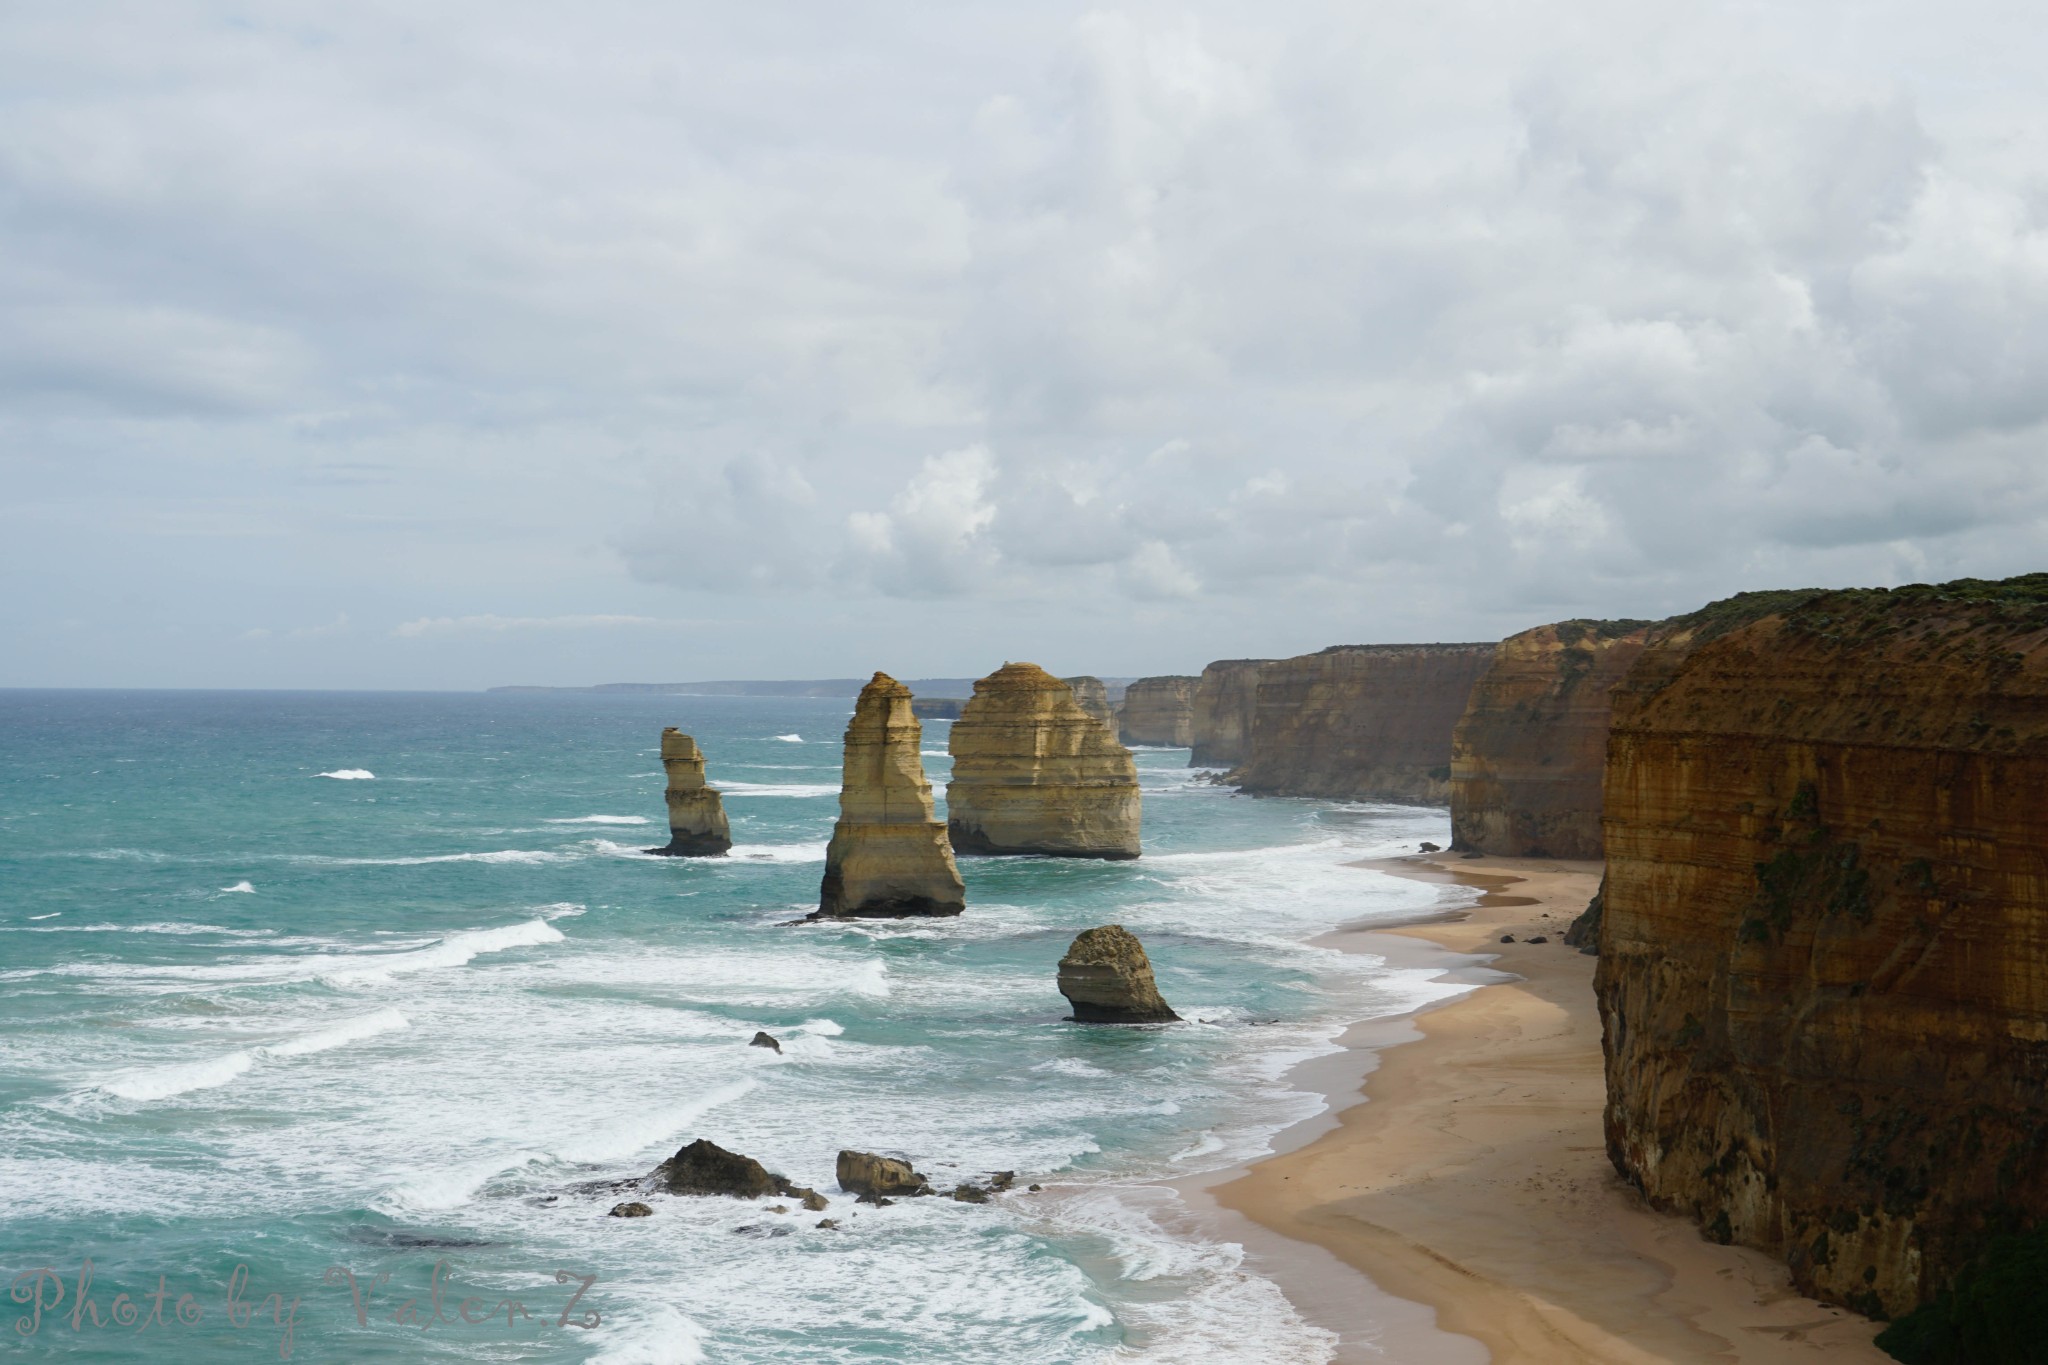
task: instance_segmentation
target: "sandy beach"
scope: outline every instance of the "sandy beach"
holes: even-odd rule
[[[1598,864],[1420,857],[1368,864],[1379,871],[1482,889],[1481,904],[1464,914],[1392,930],[1340,931],[1325,942],[1399,962],[1441,960],[1441,950],[1493,959],[1469,979],[1492,982],[1413,1017],[1358,1026],[1318,1071],[1334,1110],[1315,1137],[1207,1190],[1224,1207],[1283,1237],[1324,1249],[1335,1261],[1273,1255],[1254,1242],[1250,1254],[1270,1262],[1302,1310],[1345,1333],[1344,1359],[1440,1365],[1645,1365],[1649,1362],[1873,1363],[1890,1359],[1870,1344],[1877,1324],[1792,1292],[1784,1268],[1757,1252],[1707,1243],[1687,1221],[1649,1211],[1613,1171],[1603,1150],[1600,1027],[1591,986],[1595,959],[1561,944],[1562,932],[1598,887]],[[1363,1345],[1342,1321],[1338,1263],[1363,1273],[1381,1290],[1432,1310]]]

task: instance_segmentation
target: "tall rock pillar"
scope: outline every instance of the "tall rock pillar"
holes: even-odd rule
[[[921,726],[912,711],[910,689],[879,671],[861,693],[845,735],[840,817],[829,842],[819,910],[809,918],[943,916],[962,913],[965,888],[949,846],[945,826],[937,820],[931,789],[920,762]]]
[[[661,754],[667,777],[665,797],[672,837],[669,845],[647,851],[666,856],[719,856],[733,846],[720,792],[706,785],[704,756],[692,737],[671,726],[662,732]]]
[[[1141,808],[1135,765],[1129,751],[1082,706],[1069,685],[1032,663],[1011,663],[979,681],[948,736],[954,767],[947,793],[951,842],[958,853],[1025,854],[1126,859],[1139,856]]]

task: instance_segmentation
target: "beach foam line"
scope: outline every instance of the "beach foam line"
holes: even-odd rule
[[[587,824],[604,825],[639,826],[654,823],[649,817],[634,815],[613,815],[595,814],[582,817],[545,819],[542,823],[560,825],[583,825]]]
[[[565,936],[545,919],[537,918],[517,924],[492,929],[457,932],[426,948],[375,957],[376,966],[326,973],[319,979],[343,987],[386,983],[398,976],[467,964],[477,956],[515,948],[563,941]]]
[[[318,773],[314,776],[337,780],[374,780],[376,775],[367,769],[351,768]]]

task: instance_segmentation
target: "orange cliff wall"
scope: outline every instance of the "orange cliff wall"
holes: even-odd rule
[[[1245,757],[1256,703],[1259,672],[1270,660],[1238,659],[1213,662],[1206,666],[1197,682],[1190,706],[1191,767],[1236,767]]]
[[[1927,1299],[1997,1231],[2048,1217],[2048,574],[2025,579],[1865,592],[1747,595],[1663,625],[1615,695],[1605,788],[1607,877],[1596,989],[1605,1027],[1608,1147],[1615,1166],[1659,1207],[1689,1215],[1713,1238],[1758,1247],[1787,1260],[1799,1288],[1871,1313],[1897,1314]]]
[[[1644,647],[1650,622],[1573,620],[1524,631],[1501,643],[1486,674],[1475,687],[1452,738],[1450,797],[1453,849],[1506,856],[1598,859],[1602,856],[1601,791],[1609,722],[1609,690],[1624,676]]]
[[[1475,683],[1488,670],[1495,644],[1453,644],[1345,646],[1266,664],[1260,669],[1256,705],[1246,757],[1231,779],[1250,794],[1372,799],[1440,805],[1448,800],[1452,733]]]

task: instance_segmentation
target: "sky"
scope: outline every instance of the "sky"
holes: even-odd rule
[[[451,688],[724,678],[981,675],[1011,658],[1111,676],[1197,671],[1211,658],[1291,655],[1338,643],[1491,639],[1563,617],[1662,617],[1744,589],[1905,583],[2048,570],[2048,32],[2024,4],[1309,0],[1088,6],[1058,0],[793,3],[76,1],[0,9],[0,686]]]

